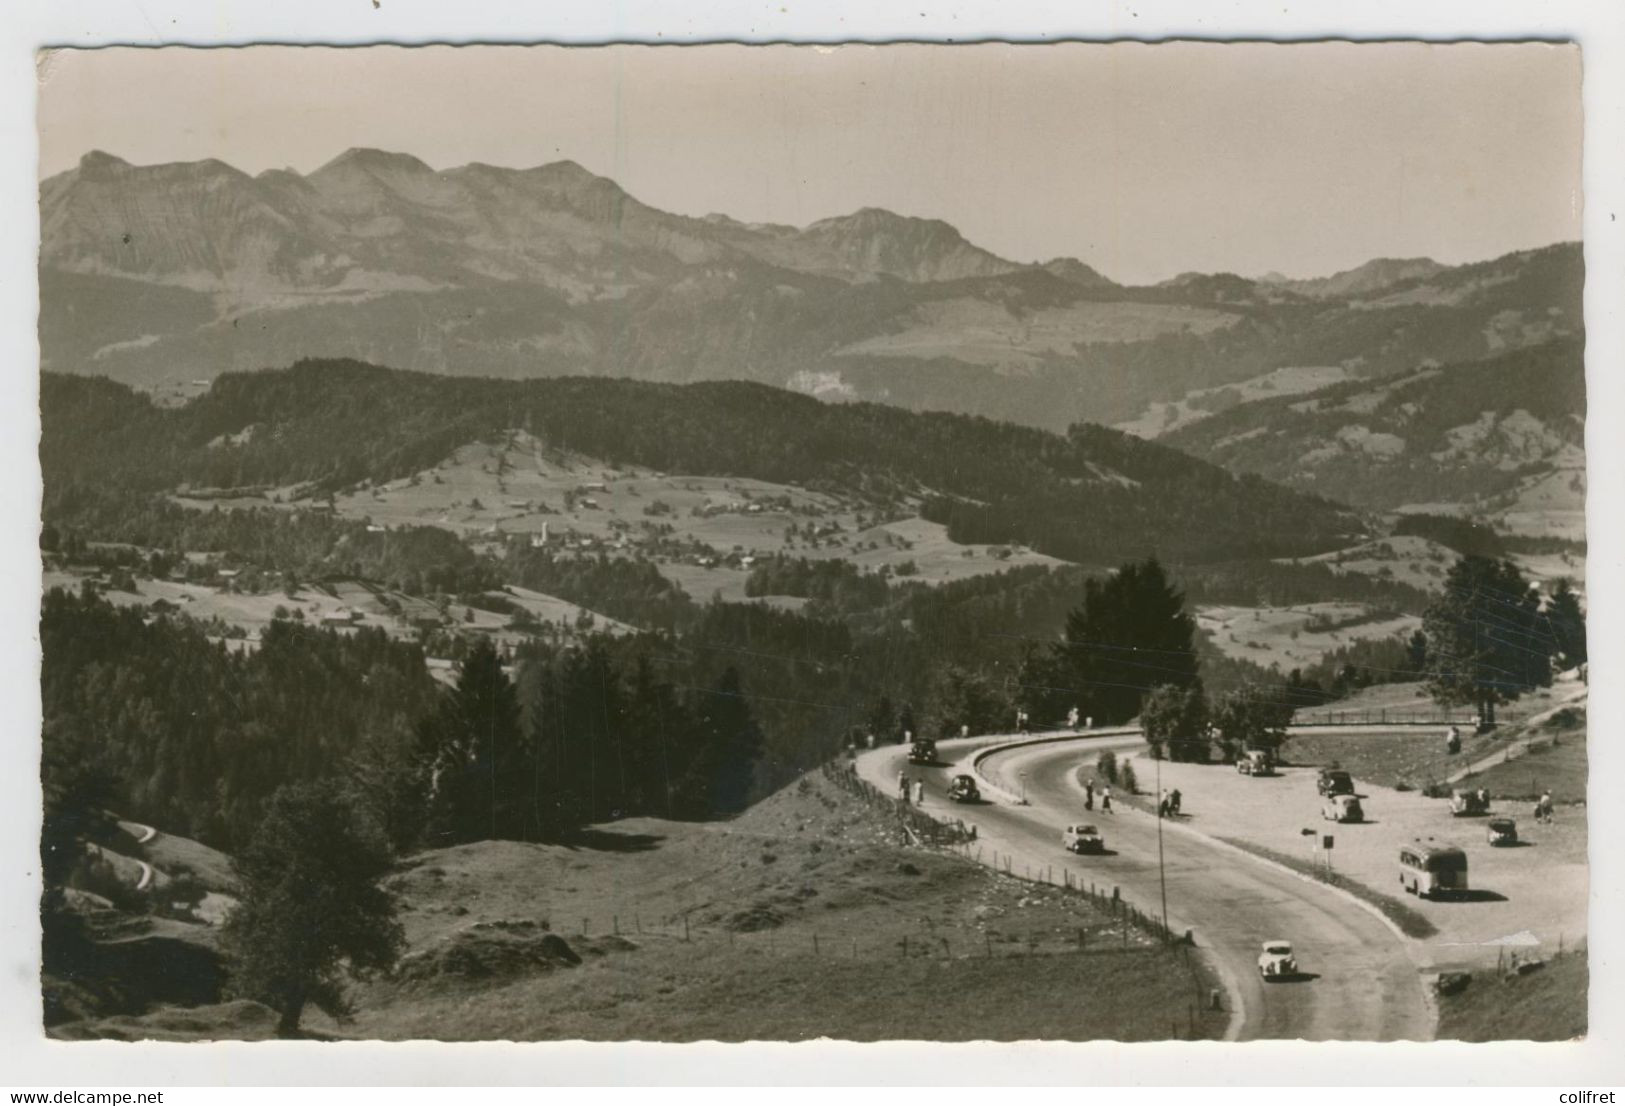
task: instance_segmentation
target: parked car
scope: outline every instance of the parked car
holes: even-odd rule
[[[1063,845],[1069,851],[1080,854],[1087,853],[1100,853],[1104,851],[1104,841],[1096,826],[1091,824],[1068,825],[1063,832]]]
[[[1326,795],[1322,801],[1321,814],[1323,819],[1341,823],[1358,823],[1363,821],[1363,808],[1359,798],[1352,794]]]
[[[1460,893],[1468,890],[1468,865],[1466,853],[1461,848],[1451,845],[1418,843],[1402,846],[1399,856],[1400,881],[1405,891],[1423,898],[1433,898],[1449,893]]]
[[[1489,820],[1486,825],[1486,841],[1493,846],[1506,846],[1518,844],[1518,836],[1515,819],[1498,816]]]
[[[908,757],[909,763],[919,765],[930,765],[937,763],[937,750],[936,741],[929,739],[917,739],[912,743]]]
[[[961,774],[953,777],[947,791],[948,798],[952,801],[963,803],[976,803],[980,798],[979,790],[973,777],[966,774]]]
[[[1348,771],[1327,768],[1321,770],[1317,778],[1317,791],[1324,796],[1331,796],[1354,793],[1354,782]]]
[[[1274,753],[1266,749],[1251,749],[1242,751],[1237,760],[1236,765],[1238,773],[1255,776],[1266,776],[1273,775],[1275,771]]]
[[[1258,958],[1258,967],[1262,978],[1266,981],[1277,981],[1282,979],[1295,977],[1298,973],[1298,966],[1291,943],[1283,940],[1272,940],[1263,942],[1263,950]]]
[[[1488,814],[1490,807],[1489,794],[1483,789],[1472,790],[1462,789],[1454,789],[1451,798],[1451,812],[1453,816],[1470,816]]]

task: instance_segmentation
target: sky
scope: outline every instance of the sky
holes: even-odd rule
[[[1379,257],[1428,257],[1454,264],[1580,237],[1581,63],[1577,47],[1540,44],[1141,44],[1016,46],[290,47],[61,50],[39,57],[40,177],[68,169],[95,148],[139,164],[217,158],[249,172],[286,167],[307,173],[354,145],[412,153],[437,169],[478,161],[518,168],[570,158],[662,210],[800,225],[869,205],[950,222],[972,242],[1019,263],[1073,255],[1121,282],[1148,283],[1188,271],[1321,276]]]

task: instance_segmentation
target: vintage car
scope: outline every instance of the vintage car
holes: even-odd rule
[[[1363,821],[1363,808],[1359,798],[1352,794],[1326,795],[1322,800],[1321,815],[1323,819],[1341,823],[1358,823]]]
[[[1258,958],[1258,967],[1262,978],[1267,982],[1296,977],[1298,973],[1298,967],[1291,943],[1283,940],[1271,940],[1263,943],[1263,950]]]
[[[1493,846],[1510,846],[1518,843],[1518,834],[1515,820],[1511,818],[1498,817],[1489,819],[1486,825],[1486,841]]]
[[[1490,807],[1489,795],[1482,789],[1454,789],[1450,801],[1452,816],[1470,816],[1488,814]]]
[[[1075,853],[1100,853],[1104,851],[1104,841],[1096,826],[1091,824],[1068,825],[1063,832],[1063,844],[1066,849]]]
[[[1251,749],[1242,751],[1236,762],[1236,768],[1239,773],[1254,776],[1268,776],[1274,774],[1275,766],[1273,754],[1268,749]]]
[[[1338,769],[1326,768],[1321,770],[1317,778],[1317,791],[1324,796],[1332,796],[1354,793],[1354,782],[1348,772]]]
[[[917,765],[928,765],[935,764],[937,760],[937,750],[936,741],[929,739],[917,739],[912,744],[907,758],[909,763]]]
[[[979,790],[973,777],[966,774],[961,774],[953,777],[947,790],[947,796],[952,801],[963,803],[973,803],[978,801],[980,797]]]

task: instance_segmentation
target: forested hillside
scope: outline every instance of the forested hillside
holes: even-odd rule
[[[1392,508],[1403,504],[1484,500],[1515,491],[1532,477],[1583,480],[1586,397],[1582,343],[1567,339],[1512,351],[1490,359],[1431,367],[1375,379],[1347,382],[1302,395],[1259,400],[1237,405],[1158,440],[1228,467],[1372,508]]]
[[[1337,505],[1242,476],[1102,427],[1080,426],[1063,436],[967,416],[913,412],[872,404],[828,405],[781,390],[739,382],[677,386],[588,378],[512,381],[436,377],[347,362],[304,362],[286,370],[226,375],[204,395],[178,408],[163,408],[109,381],[47,374],[42,381],[42,442],[47,521],[68,523],[85,487],[153,493],[185,485],[215,488],[298,487],[309,494],[410,475],[439,462],[460,445],[506,429],[521,428],[553,447],[672,473],[719,474],[836,489],[880,503],[914,500],[958,542],[1019,541],[1063,559],[1100,564],[1151,552],[1181,562],[1309,554],[1334,548],[1358,527]]]

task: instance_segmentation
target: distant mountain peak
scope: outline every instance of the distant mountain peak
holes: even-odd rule
[[[1004,275],[1022,268],[968,242],[955,227],[942,220],[907,216],[880,207],[863,207],[849,214],[817,220],[800,232],[799,238],[832,253],[843,267],[859,271],[884,273],[911,281],[932,281]]]
[[[368,147],[351,147],[316,170],[313,176],[340,169],[353,168],[368,171],[386,171],[416,174],[433,174],[434,170],[415,156]]]
[[[1373,259],[1353,268],[1320,278],[1286,282],[1286,287],[1301,294],[1319,298],[1337,298],[1365,295],[1408,280],[1427,279],[1445,270],[1448,267],[1428,257],[1398,258],[1381,257]]]
[[[99,149],[93,149],[84,154],[80,159],[78,167],[81,175],[94,174],[109,174],[128,170],[133,168],[128,161]]]
[[[1057,257],[1043,263],[1039,267],[1069,283],[1087,287],[1098,287],[1112,286],[1114,282],[1089,265],[1073,257]]]

